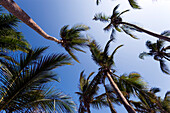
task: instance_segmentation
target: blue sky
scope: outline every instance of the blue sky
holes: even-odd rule
[[[109,39],[110,32],[104,32],[103,29],[107,24],[93,21],[92,19],[95,13],[104,12],[105,14],[112,15],[112,9],[118,4],[120,4],[120,11],[123,10],[130,9],[131,11],[127,13],[123,16],[124,21],[134,23],[149,30],[159,33],[170,29],[170,16],[169,7],[170,1],[166,0],[159,0],[155,1],[149,0],[138,0],[139,5],[143,8],[140,10],[133,10],[129,5],[127,0],[103,0],[99,6],[96,6],[95,0],[15,0],[15,1],[27,14],[31,16],[36,23],[40,26],[49,34],[59,39],[59,34],[60,28],[67,24],[71,26],[77,24],[84,24],[90,26],[90,30],[85,32],[93,38],[97,40],[101,45],[103,47]],[[157,87],[161,88],[161,92],[157,94],[163,97],[166,91],[170,90],[170,76],[163,74],[160,69],[159,63],[155,61],[150,57],[146,57],[144,61],[138,58],[139,53],[146,51],[145,43],[147,40],[156,41],[156,38],[154,38],[145,34],[137,33],[135,34],[141,39],[137,40],[133,39],[123,33],[117,33],[115,43],[112,43],[110,47],[110,52],[119,45],[124,43],[124,46],[116,53],[115,58],[116,69],[118,75],[126,73],[135,72],[140,73],[144,80],[152,87]],[[67,66],[61,67],[55,70],[61,78],[61,81],[56,87],[64,92],[72,97],[78,106],[78,98],[75,92],[78,91],[78,82],[80,73],[83,69],[87,75],[92,72],[97,72],[98,67],[91,59],[90,52],[86,48],[87,54],[81,53],[76,53],[81,63],[79,64],[75,62],[73,66]],[[24,34],[27,40],[29,41],[33,48],[41,46],[50,46],[46,54],[63,52],[66,53],[63,48],[58,45],[54,42],[45,39],[30,28],[24,24],[20,24],[20,29]],[[110,112],[108,108],[101,110],[96,110],[92,109],[92,113],[97,113]],[[117,108],[118,113],[126,113],[123,106]]]

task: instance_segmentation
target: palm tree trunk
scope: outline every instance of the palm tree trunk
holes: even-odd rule
[[[106,75],[110,82],[110,83],[115,91],[117,95],[120,99],[122,103],[128,112],[129,113],[136,113],[136,112],[132,106],[131,106],[123,95],[121,91],[120,91],[118,87],[111,77],[109,72],[108,71]]]
[[[11,13],[26,24],[42,36],[47,39],[50,40],[60,43],[63,41],[57,39],[56,38],[49,35],[44,31],[43,32],[43,28],[42,30],[41,27],[36,24],[33,19],[26,14],[13,0],[0,0],[0,5],[1,5],[5,8]]]
[[[134,27],[135,28],[140,31],[152,36],[156,37],[160,39],[166,40],[166,41],[170,42],[170,37],[165,36],[158,34],[152,32],[144,29],[133,24],[125,22],[119,22],[119,24],[123,24]]]
[[[90,109],[90,105],[88,103],[87,105],[87,113],[91,113]]]

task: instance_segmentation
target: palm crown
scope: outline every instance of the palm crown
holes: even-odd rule
[[[78,25],[74,26],[70,29],[68,29],[69,26],[67,25],[63,27],[62,27],[60,31],[60,37],[62,38],[61,40],[61,44],[65,49],[72,57],[72,58],[78,62],[79,62],[76,56],[73,54],[74,50],[84,52],[86,51],[84,51],[78,47],[83,47],[87,46],[87,42],[88,40],[79,32],[84,31],[85,31],[89,29],[89,27],[84,25]]]
[[[146,44],[147,48],[151,51],[147,52],[149,53],[145,52],[141,53],[139,56],[139,58],[144,59],[144,56],[153,56],[154,60],[155,60],[160,62],[160,66],[162,71],[163,72],[167,74],[170,74],[170,72],[166,64],[165,65],[165,60],[170,61],[170,53],[166,52],[170,49],[170,46],[164,47],[164,43],[166,43],[162,40],[157,40],[157,42],[155,43],[150,42],[152,41],[147,41]]]
[[[94,77],[92,81],[90,81],[90,77],[94,74],[94,72],[90,73],[88,77],[86,79],[85,73],[84,75],[84,71],[82,71],[80,75],[79,84],[79,88],[80,92],[75,92],[80,96],[79,98],[80,104],[79,109],[79,113],[83,113],[86,112],[90,113],[90,106],[95,107],[93,108],[98,108],[98,109],[103,107],[104,106],[108,106],[108,104],[106,98],[106,94],[104,94],[98,95],[99,88],[98,84],[100,83],[96,80],[99,80],[99,77],[98,76]]]
[[[74,103],[72,102],[70,97],[59,92],[54,88],[50,87],[51,86],[52,86],[50,82],[54,83],[59,80],[57,76],[52,70],[53,69],[59,66],[70,64],[70,59],[67,55],[61,54],[53,54],[44,56],[40,55],[48,48],[39,48],[34,50],[28,50],[30,51],[26,54],[20,54],[19,58],[12,61],[6,59],[5,61],[2,57],[1,62],[2,66],[0,68],[1,73],[0,88],[1,89],[0,94],[0,111],[13,112],[32,112],[38,110],[47,112],[48,111],[52,112],[54,111],[73,112],[75,108],[74,107]]]
[[[2,13],[0,16],[0,46],[1,50],[18,50],[26,52],[28,52],[29,48],[30,45],[28,43],[24,38],[21,32],[18,32],[16,29],[20,20],[18,19],[14,16],[10,14],[6,14]]]
[[[120,32],[122,31],[133,38],[137,39],[137,37],[130,32],[133,31],[143,32],[147,34],[155,37],[161,39],[165,40],[170,42],[170,37],[164,36],[165,35],[160,35],[156,33],[150,31],[142,28],[136,25],[126,22],[122,21],[121,15],[124,14],[124,13],[129,11],[130,10],[126,10],[122,12],[118,12],[117,10],[119,6],[119,3],[113,10],[112,16],[107,16],[101,13],[95,15],[93,19],[93,20],[97,20],[95,21],[99,20],[103,22],[109,22],[109,23],[104,29],[104,30],[108,30],[112,29],[111,38],[114,38],[115,29]]]
[[[112,53],[109,57],[108,52],[110,42],[114,39],[112,39],[108,41],[105,47],[104,51],[102,51],[100,47],[94,40],[89,44],[90,50],[92,54],[92,57],[96,64],[99,64],[97,65],[101,66],[101,68],[110,70],[113,65],[114,65],[114,61],[113,59],[114,55],[119,48],[123,46],[123,45],[118,46]]]

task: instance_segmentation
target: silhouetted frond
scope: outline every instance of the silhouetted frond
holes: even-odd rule
[[[162,31],[161,35],[168,36],[170,36],[170,30],[167,30],[163,32]]]
[[[165,63],[165,61],[161,60],[159,60],[161,69],[162,71],[163,72],[169,75],[170,75],[170,71],[168,67]]]
[[[148,53],[144,52],[142,53],[140,53],[139,56],[140,59],[144,59],[145,56],[150,56]]]
[[[136,9],[140,9],[140,7],[137,3],[136,0],[128,0],[130,5],[131,5],[132,8]]]

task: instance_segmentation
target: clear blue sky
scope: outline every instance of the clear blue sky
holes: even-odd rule
[[[160,33],[165,30],[170,30],[170,18],[169,14],[170,9],[169,7],[170,1],[166,0],[158,0],[155,2],[151,0],[138,0],[139,5],[143,8],[140,10],[133,10],[129,5],[127,0],[103,0],[99,6],[96,6],[95,0],[15,0],[19,5],[23,9],[35,20],[37,24],[41,26],[47,33],[59,39],[59,32],[61,27],[65,25],[71,25],[83,23],[91,27],[91,28],[87,33],[103,46],[104,46],[109,39],[110,32],[104,32],[103,29],[106,24],[100,22],[96,22],[92,20],[95,13],[102,12],[111,15],[113,9],[117,4],[121,4],[119,9],[122,10],[131,9],[131,11],[124,15],[123,18],[126,21],[134,23],[139,25],[147,29],[155,32]],[[136,33],[140,40],[135,40],[128,36],[123,33],[116,33],[116,42],[111,44],[110,51],[111,51],[120,44],[124,44],[124,46],[119,50],[115,56],[116,69],[118,75],[125,73],[136,72],[140,73],[144,80],[152,87],[157,87],[161,88],[161,92],[157,94],[163,97],[166,91],[170,90],[170,76],[166,75],[162,73],[159,66],[159,62],[154,61],[151,57],[146,57],[144,61],[138,58],[139,53],[147,50],[145,44],[146,40],[156,41],[156,38],[151,37],[145,34]],[[87,48],[87,54],[81,53],[77,53],[78,56],[81,63],[79,64],[74,61],[74,66],[67,66],[61,67],[56,70],[61,79],[61,83],[57,84],[58,89],[62,90],[62,91],[71,96],[78,106],[78,98],[75,92],[78,91],[78,86],[79,74],[83,69],[87,75],[93,71],[96,72],[98,68],[92,60]],[[24,24],[20,25],[21,30],[26,38],[30,43],[33,47],[46,46],[50,46],[47,53],[54,53],[65,52],[63,48],[58,45],[54,42],[45,39],[38,34],[30,28]],[[92,109],[92,113],[108,113],[110,112],[108,108],[101,110],[96,110]],[[123,106],[117,108],[118,113],[126,113]]]

